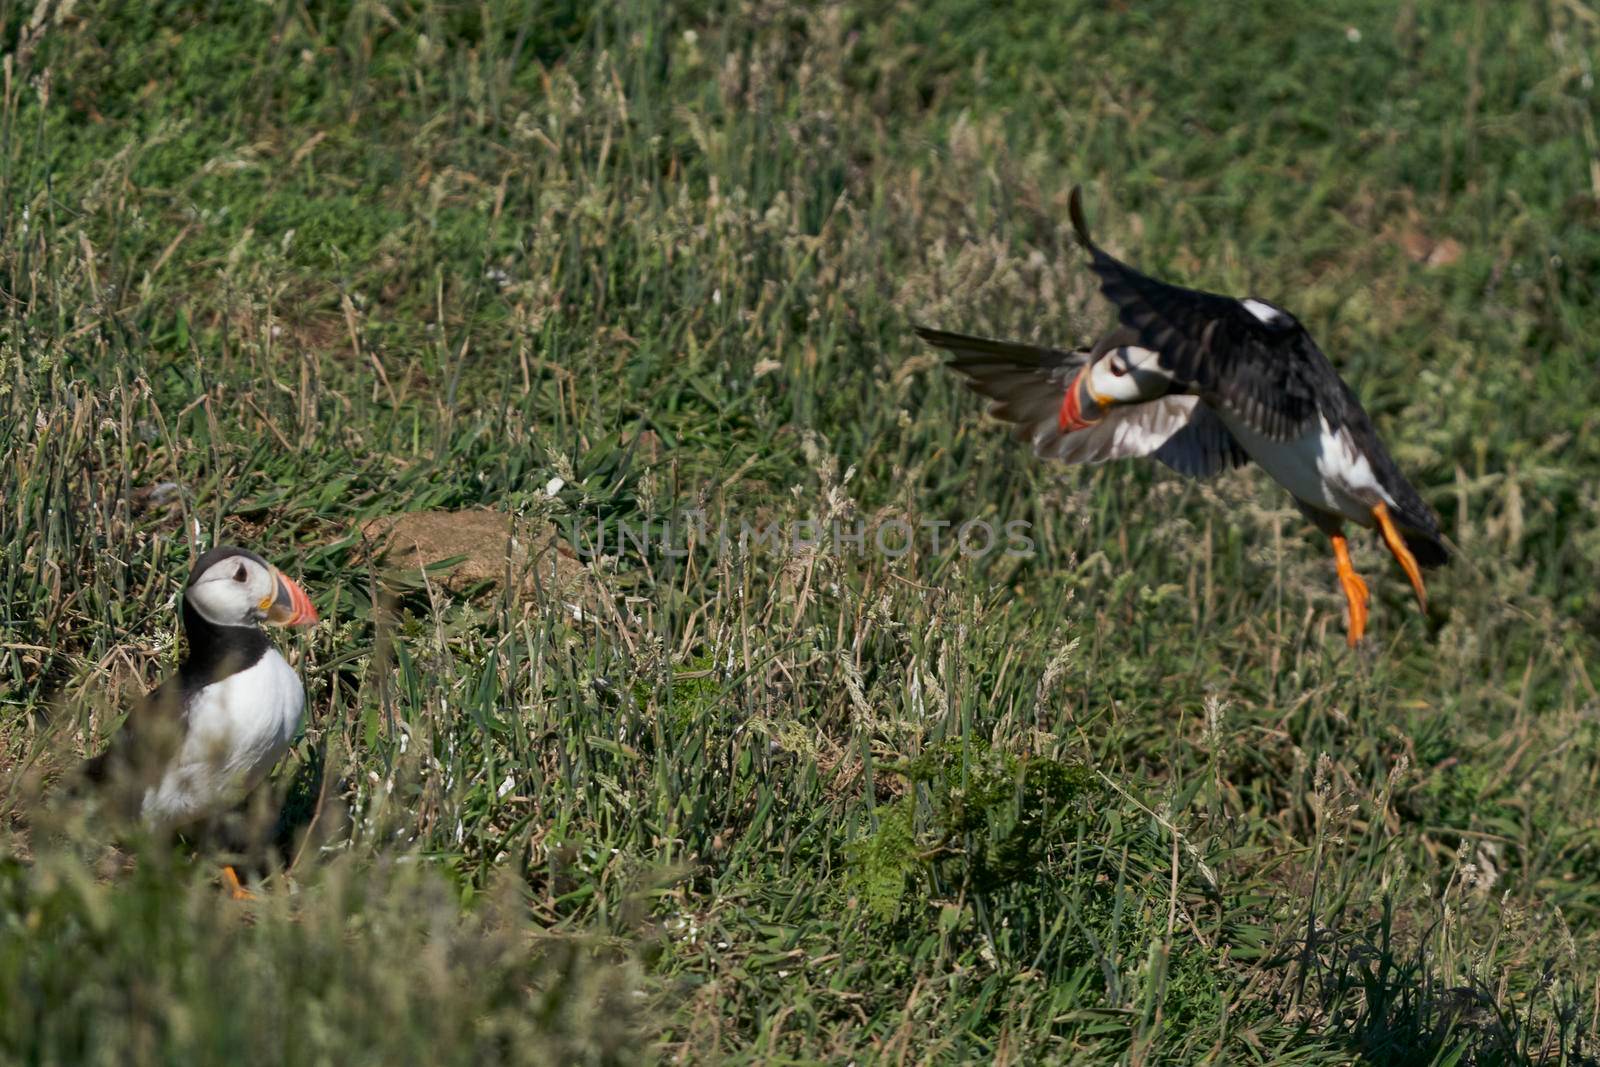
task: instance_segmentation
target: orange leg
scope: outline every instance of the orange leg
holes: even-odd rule
[[[1368,614],[1367,607],[1369,596],[1366,584],[1353,568],[1349,554],[1347,540],[1342,532],[1331,535],[1338,575],[1347,600],[1348,610],[1348,643],[1352,648],[1360,641],[1364,633]]]
[[[255,895],[243,886],[233,866],[229,865],[222,868],[222,881],[224,886],[229,892],[232,899],[240,901],[255,899]]]
[[[1385,543],[1404,570],[1414,590],[1420,607],[1425,614],[1427,610],[1427,600],[1420,569],[1413,555],[1407,546],[1402,535],[1395,526],[1384,503],[1379,503],[1372,509]]]

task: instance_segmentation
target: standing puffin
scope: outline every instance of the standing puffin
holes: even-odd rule
[[[317,622],[317,612],[301,587],[253,552],[238,547],[216,547],[199,557],[182,593],[182,619],[189,649],[178,670],[133,709],[105,752],[82,765],[83,777],[107,790],[117,808],[157,830],[176,831],[206,823],[235,807],[264,777],[290,745],[298,729],[304,703],[303,682],[269,640],[261,625],[305,626]],[[223,869],[224,882],[236,898],[248,897],[232,865]]]
[[[1426,595],[1420,568],[1440,566],[1449,560],[1436,516],[1396,467],[1359,402],[1302,325],[1284,309],[1255,297],[1239,299],[1168,284],[1140,273],[1106,253],[1089,236],[1077,187],[1070,196],[1071,221],[1105,298],[1117,308],[1119,324],[1089,350],[1068,351],[916,328],[923,340],[956,354],[949,366],[966,376],[970,387],[993,400],[991,413],[1017,424],[1016,434],[1042,456],[1081,464],[1149,454],[1181,473],[1202,478],[1253,460],[1289,491],[1302,512],[1331,540],[1338,575],[1348,606],[1348,642],[1353,646],[1364,636],[1369,589],[1353,568],[1343,530],[1346,520],[1377,531],[1406,574],[1425,613]]]

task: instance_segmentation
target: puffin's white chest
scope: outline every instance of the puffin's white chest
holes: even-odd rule
[[[305,696],[301,680],[275,648],[269,648],[256,664],[202,689],[188,704],[186,734],[179,750],[158,784],[147,791],[141,809],[149,822],[171,825],[191,822],[232,806],[260,781],[290,746],[299,726]]]
[[[1240,445],[1260,467],[1295,496],[1313,507],[1338,514],[1369,527],[1373,524],[1371,509],[1376,502],[1395,503],[1378,481],[1370,463],[1346,431],[1332,429],[1323,417],[1299,439],[1285,442],[1270,440],[1220,408],[1217,412]]]

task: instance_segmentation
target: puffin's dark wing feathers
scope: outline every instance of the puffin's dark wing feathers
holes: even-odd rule
[[[1022,367],[1039,368],[1054,368],[1070,364],[1074,372],[1083,365],[1089,354],[1088,350],[1066,350],[1015,342],[1008,342],[914,325],[915,332],[927,343],[954,353],[957,358],[952,364],[968,360],[978,364],[991,363],[1010,363]]]
[[[1317,386],[1337,377],[1305,329],[1287,314],[1265,323],[1235,298],[1162,282],[1140,272],[1105,252],[1089,236],[1078,189],[1072,190],[1070,212],[1077,238],[1090,256],[1090,268],[1100,280],[1102,293],[1117,309],[1121,323],[1138,333],[1139,343],[1158,352],[1161,366],[1192,390],[1244,421],[1251,428],[1273,440],[1291,440],[1307,430],[1317,414]]]
[[[1017,425],[1016,437],[1035,446],[1035,431],[1042,435],[1054,426],[1061,399],[1071,381],[1091,356],[1087,350],[1066,350],[991,339],[917,326],[913,327],[925,342],[955,354],[946,366],[964,375],[970,388],[993,401],[989,413]]]
[[[1289,440],[1302,434],[1317,416],[1316,385],[1324,358],[1304,328],[1286,315],[1282,323],[1265,324],[1233,298],[1163,283],[1137,272],[1096,247],[1089,266],[1101,280],[1102,293],[1118,310],[1120,321],[1138,332],[1142,344],[1159,352],[1162,367],[1203,396],[1220,405],[1272,440]]]
[[[1058,422],[1061,401],[1075,376],[1096,353],[1133,339],[1119,334],[1107,336],[1094,350],[1070,351],[987,339],[919,327],[916,332],[926,341],[956,354],[947,366],[965,376],[970,388],[991,400],[990,413],[1015,424],[1014,435],[1041,456],[1071,463],[1097,463],[1112,459],[1151,455],[1176,471],[1194,477],[1206,477],[1249,461],[1221,421],[1192,395],[1171,395],[1143,403],[1114,408],[1092,426],[1063,435]]]
[[[1182,475],[1205,478],[1249,463],[1249,457],[1214,411],[1203,403],[1195,403],[1186,425],[1151,455]]]

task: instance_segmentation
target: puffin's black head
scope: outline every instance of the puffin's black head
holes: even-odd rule
[[[1092,426],[1115,406],[1148,402],[1167,395],[1175,387],[1174,376],[1160,366],[1159,352],[1139,345],[1137,332],[1127,327],[1118,327],[1100,339],[1091,351],[1089,361],[1067,387],[1058,417],[1058,427],[1063,434]]]
[[[253,552],[233,546],[219,546],[208,551],[199,558],[188,580],[184,593],[186,603],[208,622],[220,626],[252,626],[263,621],[274,625],[301,626],[315,623],[318,618],[315,608],[301,587]]]

